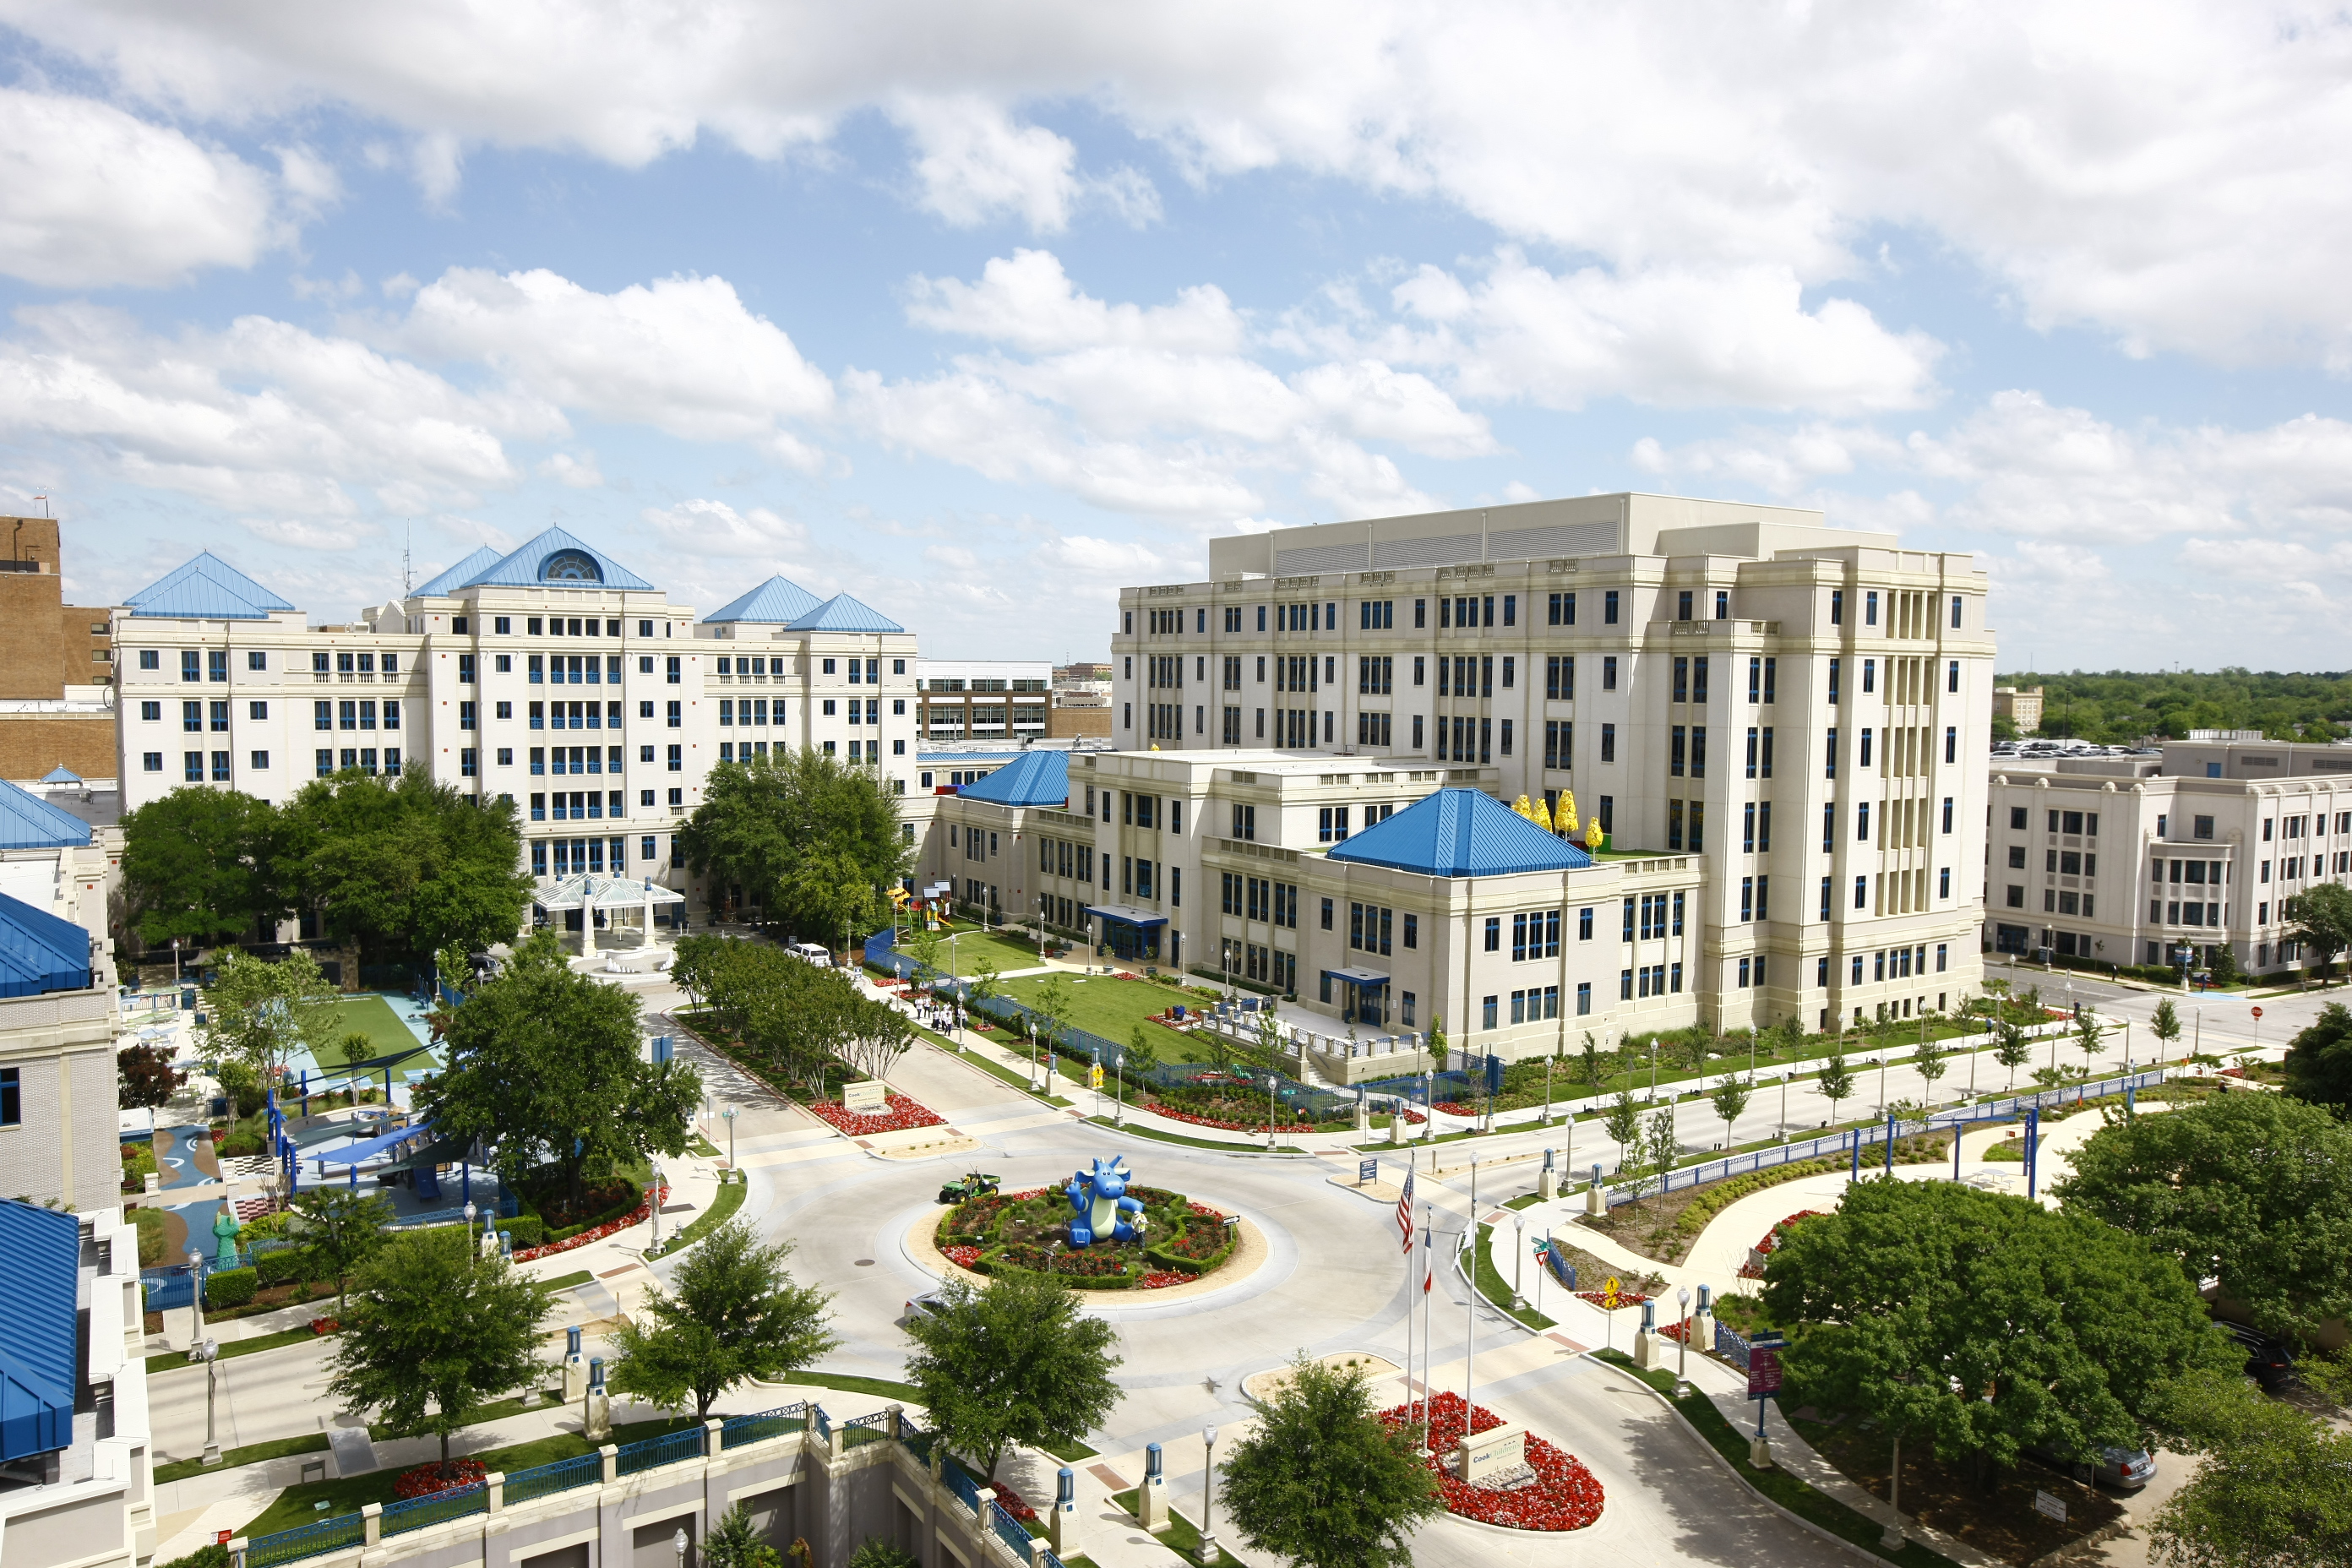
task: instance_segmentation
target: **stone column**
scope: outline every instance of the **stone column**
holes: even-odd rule
[[[369,1503],[362,1506],[362,1511],[363,1525],[363,1546],[373,1549],[382,1543],[382,1526],[381,1521],[383,1507],[380,1503]]]
[[[1075,1496],[1075,1471],[1066,1465],[1057,1471],[1055,1498],[1049,1523],[1049,1539],[1053,1552],[1060,1559],[1074,1555],[1080,1552],[1077,1506]]]
[[[1164,1456],[1160,1444],[1151,1443],[1146,1449],[1146,1472],[1137,1494],[1137,1510],[1139,1521],[1148,1533],[1157,1533],[1166,1530],[1170,1523],[1164,1484]]]
[[[1642,1323],[1635,1336],[1633,1358],[1637,1368],[1646,1370],[1654,1368],[1659,1361],[1654,1319],[1655,1304],[1654,1299],[1642,1302]]]

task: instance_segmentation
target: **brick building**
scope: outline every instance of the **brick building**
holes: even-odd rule
[[[53,518],[0,517],[0,540],[6,551],[0,562],[0,778],[31,782],[62,767],[89,781],[110,780],[114,773],[110,610],[65,605],[62,598],[60,533]]]

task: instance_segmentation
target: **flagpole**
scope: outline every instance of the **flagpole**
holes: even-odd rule
[[[1475,1411],[1473,1400],[1474,1385],[1475,1312],[1479,1291],[1475,1278],[1478,1216],[1476,1211],[1476,1188],[1477,1163],[1475,1156],[1470,1164],[1470,1207],[1465,1237],[1469,1260],[1468,1279],[1469,1289],[1465,1305],[1465,1441],[1471,1435]]]
[[[1422,1237],[1422,1270],[1423,1278],[1419,1286],[1423,1298],[1424,1314],[1422,1339],[1423,1429],[1420,1448],[1425,1453],[1430,1447],[1429,1436],[1432,1419],[1430,1379],[1433,1370],[1433,1303],[1429,1293],[1433,1249],[1433,1206],[1424,1202]]]
[[[1414,1241],[1410,1207],[1414,1172],[1417,1166],[1417,1151],[1409,1149],[1409,1173],[1402,1200],[1402,1216],[1406,1233],[1402,1248],[1407,1287],[1407,1338],[1405,1373],[1406,1413],[1410,1426],[1412,1408],[1415,1332],[1414,1310],[1417,1304],[1414,1290]]]

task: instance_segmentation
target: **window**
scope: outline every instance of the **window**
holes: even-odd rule
[[[269,753],[265,750],[258,750],[249,752],[249,765],[253,771],[267,771],[269,766]]]
[[[1609,590],[1604,593],[1604,624],[1614,625],[1619,623],[1620,594],[1618,590]]]
[[[205,777],[205,753],[199,751],[191,751],[184,753],[184,779],[190,783],[202,783]]]
[[[1601,754],[1600,759],[1604,763],[1615,762],[1616,740],[1615,724],[1604,722],[1601,726]]]
[[[1612,691],[1618,689],[1618,658],[1614,656],[1604,656],[1602,662],[1602,678],[1601,686],[1603,690]]]
[[[184,650],[182,656],[181,679],[184,682],[194,682],[202,679],[199,654],[194,650]]]
[[[1862,690],[1866,694],[1874,692],[1874,683],[1875,659],[1866,658],[1863,662],[1863,673]]]
[[[667,703],[666,727],[675,729],[682,728],[682,701],[673,700]],[[827,707],[829,711],[831,705],[828,701]]]
[[[683,772],[683,745],[674,743],[667,746],[667,771],[677,773]]]
[[[460,701],[458,705],[459,712],[459,730],[464,731],[472,731],[478,729],[478,703],[473,701]]]
[[[1874,626],[1878,625],[1878,605],[1879,595],[1877,591],[1870,591],[1865,594],[1865,626]]]
[[[462,684],[473,684],[478,682],[478,668],[476,656],[472,654],[459,654],[457,681]]]
[[[202,733],[204,725],[204,704],[199,701],[183,701],[183,731]]]
[[[138,668],[143,670],[155,670],[159,668],[159,651],[152,649],[143,649],[139,651]]]

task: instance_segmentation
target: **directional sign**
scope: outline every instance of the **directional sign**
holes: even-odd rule
[[[1751,1399],[1780,1395],[1782,1385],[1780,1353],[1786,1342],[1783,1338],[1754,1340],[1749,1346],[1748,1394]]]
[[[1366,1159],[1360,1161],[1359,1174],[1359,1184],[1369,1184],[1376,1181],[1378,1163],[1377,1159]]]

